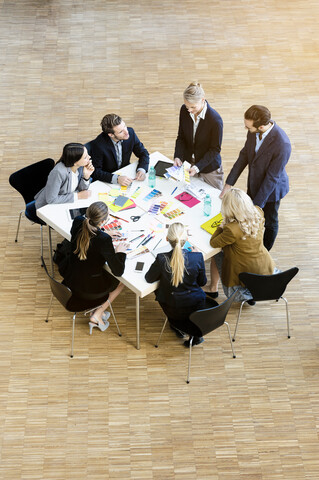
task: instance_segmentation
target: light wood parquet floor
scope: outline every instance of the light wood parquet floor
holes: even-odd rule
[[[258,3],[251,1],[175,1],[31,0],[22,1],[0,0],[1,106],[0,153],[0,240],[1,322],[0,347],[0,478],[4,480],[118,480],[317,480],[319,476],[319,395],[318,207],[318,145],[319,2],[298,0]],[[96,332],[90,337],[86,318],[80,315],[76,330],[75,358],[69,359],[71,323],[69,314],[55,302],[51,322],[44,323],[49,299],[49,287],[39,261],[39,228],[23,219],[17,245],[14,241],[18,213],[23,205],[21,197],[8,184],[9,173],[48,156],[58,159],[64,144],[70,141],[86,142],[100,133],[99,122],[105,113],[118,112],[136,131],[150,152],[158,150],[172,158],[183,89],[194,79],[202,81],[208,100],[224,119],[223,164],[227,174],[244,142],[243,113],[253,103],[265,104],[292,140],[293,152],[288,167],[291,190],[280,207],[280,231],[272,254],[281,270],[297,265],[301,271],[286,291],[291,310],[291,339],[287,340],[284,305],[260,305],[245,309],[235,345],[237,358],[232,359],[227,337],[221,329],[208,337],[204,344],[194,349],[191,384],[185,383],[188,352],[168,330],[158,351],[153,345],[159,332],[163,316],[152,295],[141,301],[141,351],[135,350],[135,297],[128,289],[114,304],[123,337],[119,339],[113,326],[106,333]],[[233,306],[228,320],[233,331],[238,306]],[[245,174],[237,184],[245,189]]]

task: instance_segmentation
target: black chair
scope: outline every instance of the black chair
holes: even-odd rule
[[[47,224],[37,217],[34,202],[34,197],[46,184],[48,176],[55,164],[54,159],[48,158],[18,170],[10,175],[9,180],[10,185],[18,191],[22,196],[25,202],[25,210],[20,212],[19,217],[15,241],[16,243],[18,240],[19,229],[22,215],[24,213],[26,217],[32,222],[40,225],[41,235],[41,257],[43,257],[43,237],[42,226]]]
[[[84,144],[84,145],[86,148],[89,155],[91,156],[92,150],[92,143],[93,141],[94,140],[90,141]]]
[[[225,320],[232,303],[236,294],[237,290],[228,299],[221,304],[215,306],[210,308],[207,308],[193,312],[189,317],[190,321],[199,329],[201,333],[200,336],[204,336],[220,327],[225,324],[228,330],[229,338],[232,350],[233,358],[236,358],[231,339],[231,335],[229,325]],[[189,350],[189,357],[188,370],[187,383],[191,382],[190,381],[191,354],[193,341],[194,337],[192,335],[190,339]],[[166,318],[157,342],[155,346],[157,348],[166,325],[168,319]],[[186,330],[185,333],[189,333]]]
[[[239,274],[239,279],[250,291],[255,302],[273,300],[279,301],[279,299],[283,299],[286,304],[286,310],[287,326],[288,338],[290,338],[289,317],[288,301],[282,296],[285,291],[288,284],[300,270],[296,267],[290,269],[276,274],[268,275],[261,275],[244,272]],[[241,302],[233,337],[233,341],[234,343],[243,305],[248,301],[246,300]]]
[[[87,313],[96,308],[106,301],[108,297],[108,294],[94,299],[85,299],[76,297],[68,287],[54,279],[48,272],[46,265],[42,256],[42,264],[49,280],[51,291],[51,297],[47,316],[45,321],[48,322],[48,320],[51,308],[53,297],[54,296],[67,311],[73,312],[72,334],[71,351],[70,357],[73,358],[74,335],[75,329],[75,321],[77,313],[83,312]],[[113,310],[111,304],[109,304],[111,312],[115,322],[119,336],[122,336]]]

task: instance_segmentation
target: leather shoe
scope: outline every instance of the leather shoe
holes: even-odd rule
[[[202,337],[194,337],[193,341],[192,346],[198,345],[204,342],[204,338]],[[191,347],[190,346],[190,339],[189,339],[187,340],[182,344],[187,348]]]
[[[216,299],[214,298],[218,298],[218,291],[214,292],[211,292],[205,291],[206,295],[207,295],[211,298]]]

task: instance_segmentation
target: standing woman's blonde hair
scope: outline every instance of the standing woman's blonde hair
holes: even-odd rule
[[[185,100],[191,104],[195,104],[200,102],[203,99],[205,99],[205,93],[200,83],[194,82],[192,82],[184,91],[183,95],[184,99]]]
[[[80,260],[87,260],[87,253],[90,243],[91,238],[96,235],[97,232],[100,225],[107,220],[108,216],[108,209],[107,205],[103,202],[99,201],[91,204],[87,209],[85,218],[82,224],[82,227],[77,237],[76,243],[77,247],[74,253],[77,254]]]
[[[221,212],[223,217],[223,224],[225,224],[237,221],[244,234],[243,239],[245,239],[246,235],[256,238],[261,223],[263,219],[260,213],[253,203],[250,197],[243,191],[237,188],[232,187],[222,198]]]
[[[183,280],[185,264],[182,249],[187,239],[187,233],[185,228],[183,224],[176,222],[169,226],[167,235],[167,239],[173,249],[173,251],[170,262],[170,268],[172,275],[172,286],[177,287]]]

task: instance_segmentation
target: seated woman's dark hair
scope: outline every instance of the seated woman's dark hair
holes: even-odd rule
[[[79,160],[80,160],[84,153],[84,145],[83,145],[79,143],[69,143],[64,146],[61,158],[60,157],[59,162],[61,162],[67,167],[71,167]]]
[[[82,228],[77,238],[77,247],[74,253],[77,254],[80,260],[86,260],[87,256],[87,252],[89,247],[91,238],[95,235],[101,225],[107,220],[108,216],[108,206],[103,202],[99,201],[91,204],[87,209],[86,213],[86,217],[82,224]]]

